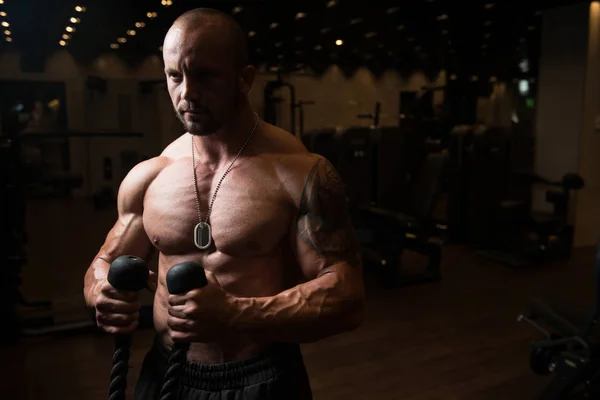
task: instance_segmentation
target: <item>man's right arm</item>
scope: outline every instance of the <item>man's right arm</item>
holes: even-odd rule
[[[143,226],[143,212],[145,193],[150,184],[167,162],[166,158],[158,157],[140,163],[131,170],[120,185],[117,202],[118,212],[118,218],[115,224],[108,234],[105,241],[86,272],[84,280],[84,296],[88,307],[96,307],[97,298],[102,292],[111,262],[121,255],[134,255],[148,261],[153,251],[153,246],[147,235]]]

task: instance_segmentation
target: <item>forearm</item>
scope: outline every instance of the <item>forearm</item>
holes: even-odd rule
[[[110,263],[105,260],[101,257],[96,257],[88,269],[85,275],[84,282],[84,295],[85,301],[88,306],[93,307],[95,303],[96,292],[96,288],[99,283],[104,281],[106,278],[110,267]]]
[[[244,335],[254,336],[259,340],[265,340],[275,342],[302,343],[311,342],[356,328],[362,320],[364,309],[364,299],[362,286],[358,287],[359,282],[344,281],[341,275],[332,270],[327,270],[317,278],[306,283],[298,285],[277,295],[271,297],[251,298],[233,298],[236,313],[230,322],[233,330]]]

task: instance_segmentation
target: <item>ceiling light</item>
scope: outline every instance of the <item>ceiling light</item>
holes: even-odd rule
[[[126,43],[126,39],[127,38],[121,37],[116,40],[120,43]]]
[[[318,51],[322,49],[322,46],[318,45],[317,45],[313,48]]]
[[[254,31],[249,31],[248,36],[250,37],[254,37],[256,34],[256,32]]]
[[[172,5],[172,0],[162,0],[161,3],[163,6],[167,7],[171,5]]]
[[[1,13],[0,11],[0,16],[5,17],[7,16],[6,12],[2,11]]]
[[[337,3],[337,1],[335,0],[331,0],[327,3],[327,7],[329,8],[334,7]],[[0,0],[1,1],[3,0]]]
[[[354,25],[359,23],[362,22],[362,18],[354,18],[356,19],[352,19],[350,22],[351,25]]]
[[[63,39],[67,40],[71,37],[67,34],[63,34],[62,37]]]
[[[343,43],[343,41],[339,39],[338,40],[337,39],[335,43],[337,46],[341,46]]]
[[[67,26],[66,29],[67,32],[74,32],[75,30],[73,27],[69,26]]]
[[[146,14],[148,18],[152,19],[157,17],[157,13],[155,12],[149,12]]]
[[[5,38],[6,42],[12,42],[12,37],[7,37]]]
[[[493,3],[488,3],[483,6],[487,9],[490,9],[494,7],[496,5]]]
[[[392,8],[388,8],[386,11],[387,14],[392,14],[398,11],[399,11],[400,8],[398,7],[390,7]]]
[[[446,20],[449,18],[447,14],[443,14],[441,15],[436,17],[437,21],[441,21]]]
[[[4,0],[0,0],[0,4],[4,4]]]
[[[134,36],[136,35],[136,31],[134,30],[128,30],[126,33],[130,36]]]
[[[377,33],[375,32],[369,32],[366,34],[365,35],[366,38],[371,38],[377,36]]]
[[[478,76],[474,75],[471,77],[471,81],[478,81]]]
[[[239,6],[238,6],[234,8],[232,12],[234,13],[232,14],[236,14],[239,13],[243,11],[243,7]]]
[[[4,33],[6,36],[10,36],[11,35],[11,31],[9,30],[5,30]]]
[[[304,18],[306,15],[307,14],[303,12],[299,12],[298,14],[297,12],[295,19],[298,20]]]
[[[110,46],[111,49],[118,49],[119,47],[120,46],[116,43],[112,43]]]
[[[9,27],[10,25],[8,22],[4,21],[0,24],[5,27]]]
[[[70,20],[71,23],[79,23],[80,21],[80,19],[79,18],[71,17]]]
[[[76,6],[75,9],[77,12],[85,12],[86,10],[86,8],[81,6]]]
[[[270,29],[274,29],[278,27],[279,24],[275,22],[274,22],[270,24]]]
[[[136,22],[135,24],[136,28],[141,28],[145,27],[145,23],[143,22]]]
[[[66,44],[66,41],[62,40],[58,42],[60,43],[59,44],[62,46],[66,46],[67,42]]]

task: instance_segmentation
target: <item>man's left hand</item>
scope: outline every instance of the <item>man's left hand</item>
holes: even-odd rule
[[[230,333],[230,322],[235,312],[232,296],[223,289],[211,272],[206,271],[208,284],[202,288],[193,290],[182,295],[169,295],[169,316],[167,322],[170,337],[173,341],[194,342],[213,342],[226,336]]]

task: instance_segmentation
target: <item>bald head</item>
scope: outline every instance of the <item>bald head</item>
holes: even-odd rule
[[[211,9],[200,8],[189,11],[177,18],[166,35],[163,46],[163,57],[168,88],[176,113],[188,132],[194,135],[205,135],[214,134],[233,121],[245,110],[250,109],[248,94],[254,82],[255,70],[253,66],[248,64],[248,59],[244,32],[234,19],[225,13]]]
[[[168,46],[168,42],[169,36],[177,32],[186,36],[195,32],[202,31],[214,37],[218,37],[223,45],[229,48],[229,52],[233,57],[234,67],[239,70],[249,64],[248,54],[245,34],[240,25],[232,17],[225,13],[214,9],[204,8],[198,8],[186,12],[177,18],[174,22],[165,38],[165,46]]]

